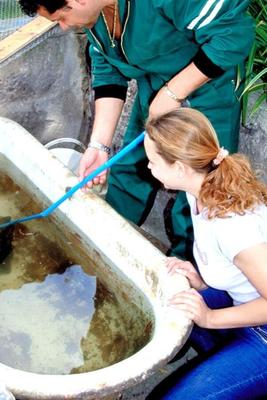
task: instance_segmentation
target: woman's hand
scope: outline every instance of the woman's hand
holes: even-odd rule
[[[192,288],[188,290],[180,292],[173,296],[169,301],[169,305],[183,311],[186,317],[190,319],[196,323],[199,327],[206,328],[211,328],[211,318],[213,311],[212,309],[208,308],[203,298],[195,289]]]
[[[177,273],[186,277],[189,281],[191,287],[197,290],[202,290],[206,288],[207,288],[207,286],[195,268],[190,262],[181,260],[175,257],[169,257],[167,260],[167,264],[166,264],[168,271],[170,275]]]
[[[86,176],[97,168],[105,162],[106,162],[108,158],[108,154],[100,150],[92,148],[88,148],[83,155],[80,162],[79,169],[79,174],[80,180],[83,180]],[[101,174],[96,177],[91,181],[89,181],[83,189],[88,188],[92,188],[93,185],[101,185],[105,183],[107,176],[107,171],[103,171]]]

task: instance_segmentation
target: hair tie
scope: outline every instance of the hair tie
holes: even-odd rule
[[[228,156],[229,154],[228,150],[224,149],[224,147],[221,147],[219,150],[219,151],[216,157],[213,161],[213,163],[216,167],[217,166],[224,160],[224,158]]]

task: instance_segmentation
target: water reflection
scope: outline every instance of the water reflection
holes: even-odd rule
[[[96,292],[96,278],[85,273],[80,265],[74,265],[66,269],[64,273],[48,275],[42,283],[32,283],[24,284],[19,290],[5,290],[0,293],[0,360],[7,365],[24,370],[48,374],[59,373],[68,374],[74,368],[83,364],[83,353],[80,345],[83,338],[87,334],[91,320],[95,310],[94,299]]]

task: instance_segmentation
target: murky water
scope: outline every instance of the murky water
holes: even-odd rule
[[[91,371],[113,364],[131,355],[146,344],[150,336],[150,323],[145,314],[132,304],[125,304],[97,279],[91,267],[92,262],[81,248],[77,249],[62,230],[58,230],[47,218],[16,226],[12,235],[12,250],[0,265],[0,362],[12,367],[32,372],[47,374],[67,374]],[[10,216],[13,218],[41,211],[31,198],[7,177],[0,175],[0,217]]]

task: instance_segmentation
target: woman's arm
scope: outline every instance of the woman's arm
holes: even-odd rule
[[[216,310],[218,311],[211,314],[211,325],[215,328],[222,326],[228,328],[235,328],[243,326],[249,326],[267,324],[267,243],[262,243],[244,250],[237,254],[234,259],[234,263],[244,274],[259,293],[261,297],[253,301],[228,309]]]
[[[267,324],[267,243],[263,243],[241,251],[234,259],[235,265],[246,275],[248,279],[262,297],[241,305],[217,310],[213,310],[207,307],[201,295],[194,289],[176,294],[170,301],[170,305],[174,306],[184,311],[187,317],[191,319],[198,325],[205,328],[213,329],[234,328]]]
[[[267,323],[267,243],[263,243],[241,251],[241,252],[234,257],[234,263],[244,274],[259,293],[261,297],[255,300],[239,306],[232,307],[229,309],[219,310],[211,315],[211,324],[214,328],[219,327],[235,327],[259,325]]]

